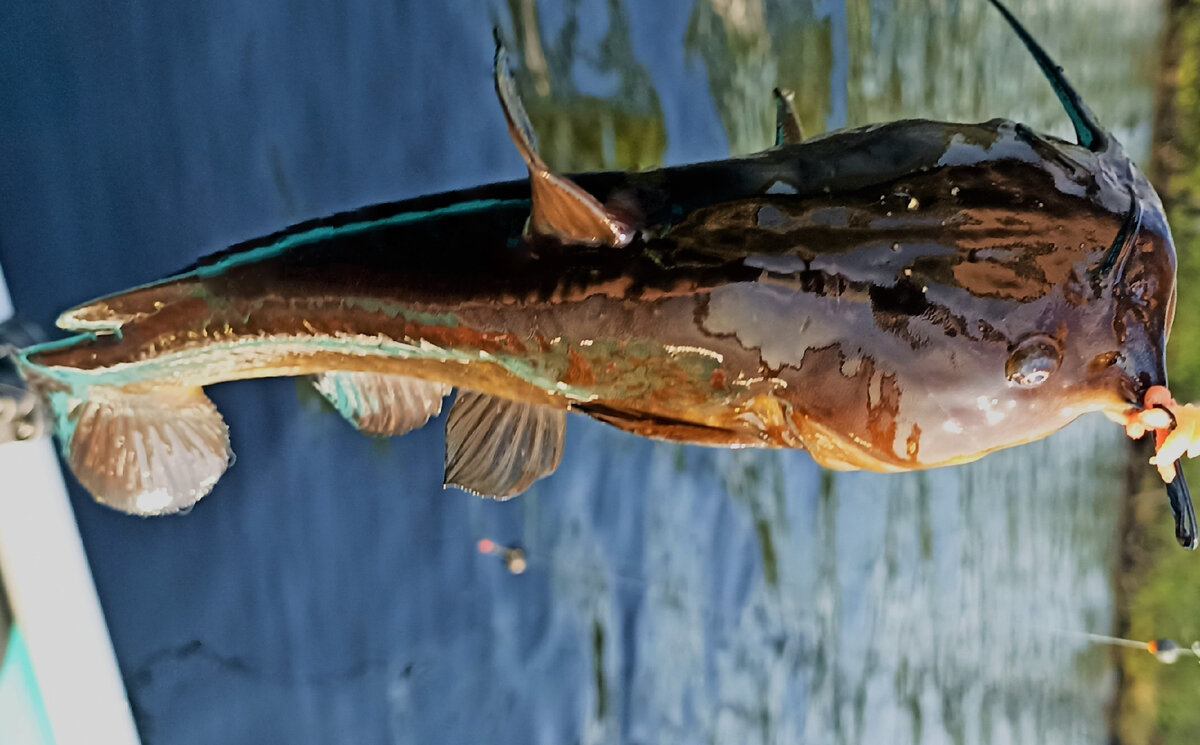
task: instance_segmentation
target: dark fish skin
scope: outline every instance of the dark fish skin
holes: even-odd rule
[[[638,434],[707,444],[806,448],[826,466],[899,470],[955,463],[1049,434],[1086,411],[1137,407],[1147,386],[1165,382],[1162,351],[1174,289],[1174,256],[1158,199],[1119,151],[1096,152],[999,120],[971,126],[914,120],[834,133],[745,158],[637,173],[582,174],[573,180],[604,203],[635,206],[638,236],[625,248],[582,247],[524,236],[530,188],[521,181],[369,208],[304,224],[210,257],[177,277],[97,301],[63,315],[64,325],[91,328],[120,325],[120,332],[28,355],[27,362],[53,378],[56,369],[109,385],[204,385],[222,380],[338,370],[370,370],[430,378],[499,395],[578,410]],[[1039,388],[1014,387],[1005,376],[1009,356],[1030,335],[1046,336],[1061,352],[1060,368]],[[323,229],[322,237],[275,251],[270,248]]]

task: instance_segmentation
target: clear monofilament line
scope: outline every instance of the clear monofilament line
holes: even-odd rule
[[[1110,636],[1085,632],[1076,632],[1069,635],[1078,636],[1094,643],[1097,643],[1136,649],[1146,650],[1150,650],[1150,643]]]

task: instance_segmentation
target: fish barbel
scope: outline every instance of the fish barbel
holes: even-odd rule
[[[426,423],[458,387],[446,424],[446,482],[486,496],[510,497],[554,470],[561,455],[566,412],[578,412],[642,436],[724,447],[804,448],[826,467],[896,471],[960,463],[1052,433],[1085,412],[1102,411],[1136,429],[1148,409],[1146,393],[1166,383],[1164,352],[1175,300],[1175,252],[1161,203],[1152,186],[1080,99],[1054,63],[1003,6],[993,0],[1047,75],[1074,125],[1077,143],[1065,142],[1003,118],[973,125],[909,119],[803,138],[787,93],[779,91],[776,146],[753,156],[633,173],[554,174],[542,160],[498,42],[494,76],[506,123],[529,171],[529,179],[369,207],[300,224],[212,255],[180,274],[73,308],[58,323],[79,334],[18,353],[28,385],[50,401],[65,459],[82,484],[104,504],[139,515],[186,510],[210,490],[230,461],[228,430],[201,387],[232,379],[306,375],[348,420],[367,433],[400,434]],[[1169,484],[1180,543],[1194,547],[1197,531],[1181,473]]]

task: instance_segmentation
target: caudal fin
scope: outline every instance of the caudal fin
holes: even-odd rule
[[[200,388],[163,387],[135,393],[112,387],[96,386],[88,388],[84,400],[60,392],[49,396],[58,420],[64,455],[77,480],[100,502],[120,511],[136,515],[163,515],[187,510],[210,491],[231,461],[228,429],[217,409]]]
[[[94,331],[100,333],[110,333],[124,325],[157,313],[170,304],[193,297],[193,286],[189,283],[172,279],[131,289],[117,294],[95,299],[61,313],[55,322],[58,327],[70,331]]]

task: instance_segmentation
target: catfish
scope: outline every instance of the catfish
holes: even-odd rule
[[[1086,412],[1103,411],[1137,435],[1154,430],[1162,453],[1179,451],[1162,469],[1182,546],[1196,547],[1196,522],[1186,484],[1174,462],[1199,438],[1176,422],[1193,416],[1168,396],[1164,351],[1175,304],[1175,250],[1159,196],[1111,133],[1103,128],[1049,56],[998,0],[991,0],[1037,61],[1073,124],[1075,143],[1051,137],[1004,118],[973,124],[911,119],[803,136],[788,93],[777,90],[776,145],[751,156],[636,172],[554,173],[542,159],[498,40],[493,74],[505,121],[529,178],[342,212],[235,245],[175,275],[70,309],[57,322],[75,336],[21,350],[17,359],[28,384],[48,402],[68,467],[100,503],[145,516],[185,511],[211,490],[230,462],[229,431],[202,387],[234,379],[305,375],[350,423],[371,435],[398,435],[426,424],[458,388],[446,421],[445,484],[499,499],[517,495],[560,463],[567,412],[579,413],[647,438],[722,447],[802,448],[826,468],[898,471],[966,463],[995,450],[1045,437]]]

